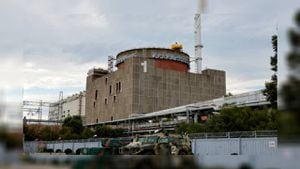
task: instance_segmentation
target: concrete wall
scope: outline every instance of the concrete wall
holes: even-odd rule
[[[109,121],[113,118],[114,119],[120,119],[127,118],[132,111],[132,95],[133,91],[132,68],[132,61],[127,61],[125,65],[121,71],[117,71],[100,77],[96,77],[92,75],[87,77],[86,92],[86,123],[89,124],[96,123],[102,121]],[[121,84],[121,89],[118,93],[116,90],[116,84],[120,82]],[[94,97],[97,89],[97,99]],[[109,92],[111,87],[111,93]],[[114,97],[117,99],[114,101]],[[104,101],[107,100],[107,103]]]
[[[65,152],[65,150],[69,149],[76,153],[76,151],[80,148],[97,147],[101,148],[102,146],[102,144],[100,140],[96,141],[94,140],[88,141],[90,140],[77,141],[79,140],[71,140],[69,141],[48,142],[39,142],[35,141],[25,142],[23,144],[23,149],[25,153],[38,153],[38,152],[43,150],[43,148],[51,149],[55,152],[59,151],[61,152]]]
[[[214,139],[193,139],[192,142],[192,150],[194,154],[198,156],[207,155],[233,155],[231,154],[240,155],[250,155],[261,154],[259,155],[266,154],[275,154],[277,151],[277,138],[275,137],[272,137],[268,138],[236,138]]]
[[[37,153],[39,151],[39,147],[43,147],[41,146],[41,142],[35,141],[26,141],[28,142],[23,142],[23,149],[25,153]]]
[[[46,144],[46,148],[48,149],[52,149],[55,152],[59,151],[64,152],[68,149],[72,150],[74,154],[75,153],[76,153],[78,149],[83,148],[93,147],[97,147],[101,148],[102,146],[101,141],[97,141],[99,142],[78,142],[80,143],[72,142],[68,142],[54,143],[50,143]]]
[[[213,70],[204,70],[202,74],[197,74],[179,71],[165,69],[155,68],[155,60],[151,59],[147,60],[147,71],[145,74],[142,66],[140,66],[143,61],[143,58],[135,58],[133,63],[134,67],[133,72],[133,113],[146,113],[165,109],[188,104],[211,99],[224,96],[225,94],[225,72],[221,71]]]
[[[241,165],[246,164],[250,165],[253,168],[268,169],[272,168],[281,169],[292,169],[299,168],[300,149],[300,145],[282,145],[277,148],[277,151],[271,154],[262,153],[254,154],[231,155],[195,155],[195,158],[200,165],[212,168],[220,168],[220,166],[224,168],[239,168]]]

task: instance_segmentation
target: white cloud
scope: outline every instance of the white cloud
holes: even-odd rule
[[[106,67],[106,56],[114,55],[123,50],[134,47],[149,46],[158,46],[167,47],[176,40],[184,44],[184,48],[192,57],[194,54],[193,19],[196,8],[196,0],[186,4],[179,0],[162,0],[145,1],[137,0],[125,1],[95,0],[64,0],[60,1],[46,0],[42,1],[34,0],[23,1],[11,0],[9,1],[0,1],[0,55],[1,59],[0,68],[0,74],[3,81],[0,81],[0,86],[12,89],[18,86],[24,86],[27,91],[37,88],[44,91],[35,92],[26,92],[26,97],[31,99],[38,98],[44,100],[57,98],[59,93],[48,93],[50,89],[84,88],[87,70],[93,67]],[[293,0],[288,3],[269,0],[255,0],[245,3],[238,0],[229,0],[224,1],[211,0],[209,6],[209,13],[203,16],[204,67],[208,67],[225,70],[227,74],[227,89],[234,92],[245,91],[264,85],[264,79],[269,79],[270,75],[269,66],[269,57],[272,53],[270,38],[274,32],[275,23],[279,20],[280,31],[280,35],[284,36],[285,29],[292,21],[291,16],[299,1]],[[279,50],[286,52],[286,44]],[[291,11],[287,9],[291,7],[295,8]]]
[[[85,85],[85,81],[87,74],[88,70],[96,66],[104,68],[108,67],[103,63],[99,62],[90,62],[79,64],[81,63],[74,63],[68,60],[61,59],[53,62],[39,63],[29,63],[32,65],[29,67],[25,67],[24,74],[26,78],[24,84],[25,89],[35,88],[45,88],[45,89],[69,87],[82,87]]]
[[[226,82],[227,80],[227,92],[231,92],[232,94],[236,94],[243,93],[249,91],[259,90],[264,88],[264,85],[266,81],[265,79],[257,79],[251,80],[243,79],[239,79],[227,77]]]

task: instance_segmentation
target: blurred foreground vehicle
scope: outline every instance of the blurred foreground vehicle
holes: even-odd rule
[[[75,169],[93,169],[97,168],[116,169],[195,169],[199,168],[196,163],[193,157],[194,156],[116,156],[112,157],[98,157],[94,159],[88,160],[80,160],[75,163],[72,168]]]

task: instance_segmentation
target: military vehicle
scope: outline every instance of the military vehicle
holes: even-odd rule
[[[127,145],[120,148],[120,153],[118,154],[129,155],[163,155],[161,154],[168,155],[185,155],[192,154],[191,149],[191,144],[189,139],[187,136],[177,135],[176,135],[154,134],[156,135],[137,136],[132,142]]]
[[[190,155],[192,154],[191,147],[191,143],[189,138],[185,135],[170,135],[166,136],[163,136],[159,138],[158,142],[155,147],[155,154],[163,154],[180,155]]]

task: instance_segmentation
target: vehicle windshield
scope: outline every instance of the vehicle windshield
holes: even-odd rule
[[[137,142],[144,143],[157,143],[158,139],[158,136],[151,136],[147,137],[139,137],[137,140]]]
[[[146,140],[146,138],[144,137],[139,137],[137,141],[138,142],[144,143]]]
[[[161,143],[178,143],[179,141],[179,139],[178,138],[170,137],[166,137],[164,138],[160,138],[158,142]]]
[[[157,143],[158,139],[158,136],[149,136],[151,137],[147,137],[147,141],[145,142],[150,143]]]
[[[159,138],[159,143],[168,143],[168,138],[161,138],[160,140]]]

